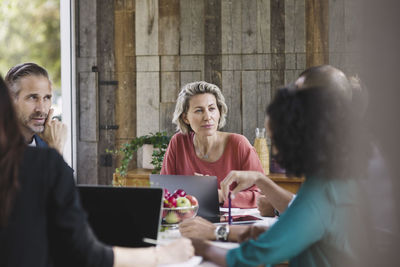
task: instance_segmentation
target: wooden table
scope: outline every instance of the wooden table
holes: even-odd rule
[[[127,172],[127,177],[120,179],[114,174],[113,184],[117,185],[130,186],[150,186],[149,177],[152,171],[153,170],[147,169],[138,168]],[[276,183],[283,188],[293,193],[296,193],[304,181],[304,178],[288,178],[285,174],[277,173],[272,173],[267,175]]]

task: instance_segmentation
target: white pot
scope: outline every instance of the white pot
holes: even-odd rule
[[[145,144],[138,150],[137,155],[137,162],[138,168],[150,169],[154,169],[154,166],[151,164],[153,151],[154,150],[154,146],[150,144]]]

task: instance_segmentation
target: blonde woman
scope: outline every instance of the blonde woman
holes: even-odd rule
[[[161,174],[188,175],[204,175],[217,176],[218,180],[218,187],[231,170],[250,170],[264,172],[255,150],[248,140],[243,135],[219,131],[226,123],[227,108],[224,98],[218,86],[202,81],[188,83],[182,88],[178,97],[172,122],[177,125],[178,133],[173,136],[166,153],[163,163]],[[232,207],[247,208],[252,208],[256,207],[256,199],[259,194],[259,190],[255,186],[251,186],[236,195],[232,202]],[[224,196],[220,193],[220,203],[225,201]]]

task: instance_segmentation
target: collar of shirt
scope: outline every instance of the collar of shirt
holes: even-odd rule
[[[35,137],[34,139],[33,137],[31,143],[28,144],[28,146],[35,147],[37,146],[36,143]]]

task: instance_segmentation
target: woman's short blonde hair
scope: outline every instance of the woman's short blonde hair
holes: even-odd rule
[[[172,122],[177,125],[177,130],[184,134],[193,131],[190,126],[184,122],[182,115],[187,113],[189,108],[189,102],[192,97],[199,94],[203,94],[208,93],[214,95],[216,99],[217,104],[220,114],[220,118],[218,126],[218,129],[220,129],[225,125],[226,121],[227,111],[228,111],[225,99],[219,87],[213,84],[202,81],[197,81],[195,82],[189,83],[183,86],[179,94],[177,99],[174,113]]]

